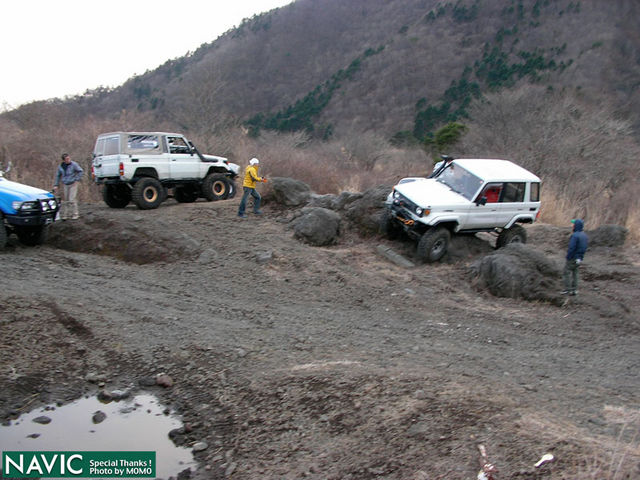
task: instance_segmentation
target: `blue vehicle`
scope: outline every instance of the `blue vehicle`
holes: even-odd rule
[[[59,203],[53,194],[47,191],[5,179],[0,171],[0,250],[4,249],[10,234],[15,233],[23,244],[31,246],[43,244],[46,240],[49,226],[55,221],[59,207]]]

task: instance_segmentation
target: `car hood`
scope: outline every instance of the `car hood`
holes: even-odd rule
[[[53,195],[48,191],[38,188],[11,181],[0,177],[0,198],[12,201],[23,201],[34,200],[46,197],[53,198]]]
[[[399,183],[394,189],[402,194],[415,204],[423,208],[428,208],[450,206],[468,205],[469,201],[461,195],[453,191],[445,185],[433,179],[419,178],[411,181]]]

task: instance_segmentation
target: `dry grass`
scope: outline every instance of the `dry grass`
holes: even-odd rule
[[[540,439],[555,445],[573,445],[568,450],[565,446],[567,458],[555,451],[556,461],[550,466],[552,480],[574,479],[619,480],[637,478],[640,458],[640,444],[638,436],[640,432],[640,412],[619,407],[605,406],[603,414],[608,424],[616,426],[620,429],[617,438],[589,434],[586,430],[571,423],[554,418],[542,418],[532,415],[525,415],[520,422],[521,431],[529,435],[533,433]]]
[[[582,217],[590,229],[606,223],[623,225],[629,229],[631,240],[640,240],[640,202],[636,194],[640,176],[640,146],[634,142],[630,127],[605,106],[569,92],[559,96],[531,86],[524,86],[514,90],[489,96],[486,102],[479,102],[470,109],[473,116],[469,121],[469,132],[451,154],[461,156],[509,158],[538,174],[543,179],[542,200],[542,221],[565,226],[571,218]],[[351,131],[326,142],[311,139],[304,133],[280,134],[265,132],[258,138],[251,138],[230,119],[220,119],[215,133],[203,130],[186,132],[204,152],[224,155],[244,167],[253,156],[262,159],[261,172],[268,177],[281,176],[294,177],[307,183],[318,194],[362,191],[377,185],[393,185],[402,177],[424,175],[431,171],[434,159],[421,148],[398,148],[376,133]],[[102,132],[117,130],[181,130],[175,125],[158,123],[148,114],[123,111],[115,118],[108,119],[80,116],[64,106],[40,102],[0,117],[0,168],[12,165],[8,178],[50,190],[61,152],[68,152],[90,175],[91,153],[96,136]],[[80,186],[80,201],[101,201],[100,189],[87,178]]]

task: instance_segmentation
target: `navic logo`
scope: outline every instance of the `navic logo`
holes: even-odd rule
[[[155,477],[156,452],[63,452],[5,451],[2,456],[2,478],[40,478],[57,477],[66,478],[99,476],[105,478],[130,478]]]

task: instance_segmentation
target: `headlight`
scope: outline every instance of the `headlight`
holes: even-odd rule
[[[423,212],[423,209],[419,207],[418,207],[415,209],[415,213],[419,216],[421,216]]]
[[[20,210],[20,208],[22,204],[22,202],[17,201],[13,201],[15,202],[12,202],[12,208],[15,210]]]
[[[393,197],[394,199],[398,199],[400,196],[399,192],[398,192],[394,190],[393,193]]]

